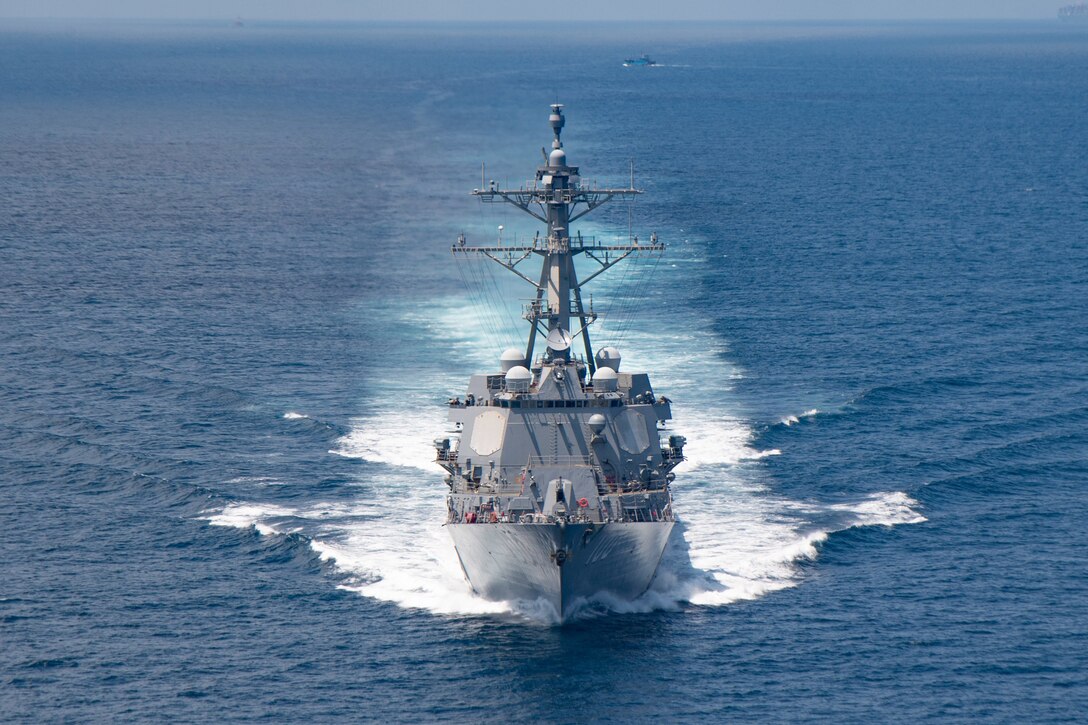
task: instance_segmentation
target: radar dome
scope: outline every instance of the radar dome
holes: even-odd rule
[[[573,340],[569,332],[559,327],[551,330],[548,334],[546,342],[549,348],[556,351],[562,351],[568,349],[572,345]]]
[[[590,416],[587,422],[589,429],[595,434],[600,434],[605,428],[607,421],[604,415],[597,413]]]
[[[528,392],[532,379],[532,373],[525,367],[521,365],[515,365],[505,372],[506,389],[510,392]]]
[[[594,357],[598,368],[610,368],[613,372],[618,372],[620,367],[621,357],[619,350],[614,347],[606,347],[599,350]]]
[[[608,367],[601,367],[593,374],[593,388],[595,392],[613,392],[617,389],[618,381],[617,373],[612,369]]]
[[[517,348],[507,348],[501,355],[500,360],[502,373],[508,373],[513,367],[520,366],[524,366],[525,361],[524,352]]]
[[[566,167],[566,153],[561,149],[554,149],[549,156],[549,166],[554,167]]]

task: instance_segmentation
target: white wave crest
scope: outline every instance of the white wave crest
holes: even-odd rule
[[[798,415],[788,415],[781,418],[780,423],[789,426],[800,422],[801,419],[811,418],[816,416],[821,412],[817,409],[813,408]]]
[[[270,505],[248,504],[237,503],[228,505],[218,512],[205,514],[205,518],[213,525],[240,528],[247,528],[252,527],[262,534],[289,533],[284,531],[280,531],[265,522],[274,517],[288,517],[292,515],[291,509]]]
[[[862,526],[881,525],[888,526],[923,523],[928,520],[916,510],[918,503],[904,492],[874,494],[861,502],[849,504],[835,504],[827,507],[832,510],[849,512],[855,516],[852,526]]]

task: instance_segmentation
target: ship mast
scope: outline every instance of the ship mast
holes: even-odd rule
[[[631,185],[626,188],[583,187],[578,167],[568,165],[561,138],[564,125],[563,105],[552,104],[549,120],[554,136],[551,153],[545,155],[545,165],[537,168],[535,181],[531,188],[499,189],[492,180],[486,189],[476,189],[472,193],[486,203],[509,203],[546,224],[546,236],[543,240],[537,235],[531,245],[520,245],[466,246],[463,234],[452,252],[481,254],[501,265],[535,287],[535,300],[526,305],[523,316],[531,325],[525,360],[531,365],[537,334],[544,336],[547,347],[545,362],[562,363],[569,362],[574,338],[581,338],[590,375],[596,370],[588,328],[599,316],[583,302],[582,287],[603,272],[633,254],[664,251],[664,247],[653,233],[649,243],[640,244],[636,235],[627,245],[603,245],[577,235],[572,241],[569,224],[614,198],[632,197],[643,192]],[[574,265],[574,255],[584,254],[601,267],[579,283]],[[539,279],[533,280],[516,267],[534,254],[543,258]],[[571,333],[573,323],[579,327]]]

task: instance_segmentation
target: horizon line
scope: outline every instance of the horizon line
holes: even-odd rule
[[[531,18],[509,19],[482,18],[470,19],[444,18],[385,18],[329,17],[307,18],[275,17],[251,17],[236,15],[210,17],[184,16],[154,17],[150,16],[62,16],[0,15],[0,21],[24,20],[31,21],[160,22],[232,22],[239,21],[257,23],[331,23],[336,22],[366,24],[476,24],[483,25],[506,24],[561,25],[567,26],[600,23],[619,25],[706,23],[868,23],[891,22],[1014,22],[1060,20],[1059,14],[1049,15],[1016,16],[932,17],[899,16],[895,17],[809,17],[787,18],[765,17],[709,18],[694,17],[665,19],[655,18],[631,19],[599,18],[583,18],[572,20],[535,19]]]

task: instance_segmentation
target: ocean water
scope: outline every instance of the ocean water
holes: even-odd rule
[[[1088,146],[1088,32],[1060,24],[415,26],[8,22],[0,28],[0,713],[2,721],[419,720],[1078,721],[1088,712]],[[625,369],[647,369],[657,391],[670,397],[690,454],[674,485],[681,525],[650,592],[636,602],[596,602],[563,627],[526,603],[483,602],[464,584],[442,525],[444,489],[429,442],[445,430],[443,402],[519,338],[516,301],[527,292],[481,264],[457,263],[447,250],[460,231],[473,241],[533,234],[516,211],[478,205],[468,194],[484,176],[515,185],[530,176],[549,137],[547,104],[567,104],[566,151],[587,177],[622,184],[633,170],[645,197],[593,213],[580,229],[607,239],[657,231],[670,251],[615,271],[593,288],[597,308],[609,312],[594,341],[622,348]],[[619,61],[645,51],[662,66],[625,70]]]

